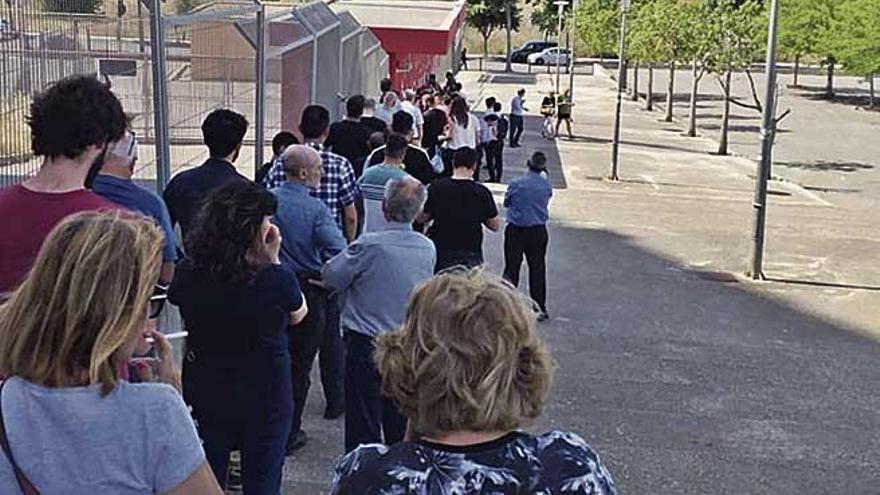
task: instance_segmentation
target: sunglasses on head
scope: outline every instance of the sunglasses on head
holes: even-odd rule
[[[157,284],[154,288],[153,293],[149,301],[149,308],[148,317],[151,319],[157,318],[161,312],[167,299],[168,295],[167,296],[168,287]]]

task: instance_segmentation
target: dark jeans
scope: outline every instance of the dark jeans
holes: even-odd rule
[[[288,434],[287,423],[283,423],[276,432],[265,431],[260,434],[254,434],[246,429],[242,439],[227,428],[200,428],[199,433],[202,440],[206,458],[222,489],[226,486],[230,454],[233,450],[241,450],[241,460],[243,491],[244,495],[278,495],[281,489],[282,471],[285,454],[285,444]]]
[[[459,266],[465,268],[474,268],[483,264],[484,260],[482,252],[446,250],[437,250],[437,260],[435,266],[435,273],[454,267]]]
[[[523,116],[518,115],[510,114],[510,145],[515,146],[519,145],[520,139],[523,133],[524,129],[524,121]]]
[[[542,312],[546,312],[546,254],[548,243],[548,232],[546,226],[519,227],[514,225],[508,225],[505,230],[504,247],[505,259],[504,278],[511,282],[514,286],[518,286],[523,255],[525,256],[529,271],[529,284],[531,297],[538,305]]]
[[[486,157],[488,163],[488,154],[486,151],[486,144],[477,144],[477,160],[473,175],[473,179],[476,181],[480,181],[480,170],[481,172],[483,158]]]
[[[308,306],[309,311],[305,319],[291,329],[289,350],[291,355],[291,365],[293,388],[294,412],[290,434],[293,435],[301,429],[302,417],[311,382],[310,374],[316,356],[321,346],[325,329],[328,310],[328,296],[326,290],[308,283],[307,278],[300,278],[300,285]]]
[[[503,151],[504,143],[502,140],[490,141],[486,146],[487,166],[490,181],[500,181],[503,171]]]
[[[350,330],[345,330],[346,362],[345,437],[345,451],[349,452],[361,444],[370,443],[383,443],[389,445],[402,441],[406,431],[407,420],[392,401],[381,396],[381,378],[372,359],[375,347],[373,338]]]
[[[320,373],[326,405],[330,409],[342,408],[344,399],[344,369],[345,351],[341,334],[340,322],[341,310],[338,297],[334,292],[328,296],[326,310],[325,328],[323,333],[319,356]]]

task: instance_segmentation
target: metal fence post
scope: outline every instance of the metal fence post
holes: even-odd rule
[[[151,4],[151,53],[153,61],[152,69],[153,79],[154,113],[156,166],[157,170],[157,182],[156,186],[159,193],[163,191],[170,179],[170,149],[168,129],[168,112],[165,41],[164,36],[164,22],[161,9],[161,0],[153,0]]]
[[[297,19],[313,37],[312,48],[311,84],[310,95],[310,104],[314,104],[317,103],[317,86],[318,64],[318,45],[320,32],[319,34],[304,15],[295,7],[292,12]]]
[[[265,7],[261,2],[256,2],[260,7],[256,14],[256,66],[255,119],[255,177],[264,160],[265,124],[266,126],[265,110],[266,88],[267,83],[266,68],[266,48],[265,29],[266,25],[265,12]]]

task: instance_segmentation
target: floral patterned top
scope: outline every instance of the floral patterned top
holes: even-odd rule
[[[537,437],[519,432],[514,432],[492,442],[462,447],[441,445],[424,441],[401,443],[390,447],[375,444],[363,445],[343,457],[336,466],[331,491],[333,495],[395,495],[399,494],[448,495],[470,494],[601,495],[616,495],[614,484],[609,473],[601,463],[598,456],[582,438],[571,432],[552,431]]]

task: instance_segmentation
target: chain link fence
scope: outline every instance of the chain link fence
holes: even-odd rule
[[[41,162],[30,153],[30,137],[26,119],[32,97],[50,84],[71,74],[96,74],[108,82],[121,101],[141,144],[134,178],[160,190],[175,172],[201,164],[208,156],[199,130],[204,117],[215,108],[230,108],[246,116],[251,125],[236,167],[249,177],[270,152],[269,141],[280,130],[296,131],[302,109],[310,103],[326,106],[334,120],[344,115],[344,99],[355,94],[373,95],[381,78],[388,76],[388,58],[375,36],[348,13],[336,14],[323,2],[300,4],[261,3],[250,0],[170,0],[159,3],[160,13],[153,10],[153,0],[6,0],[0,4],[0,187],[16,183],[35,173]]]

